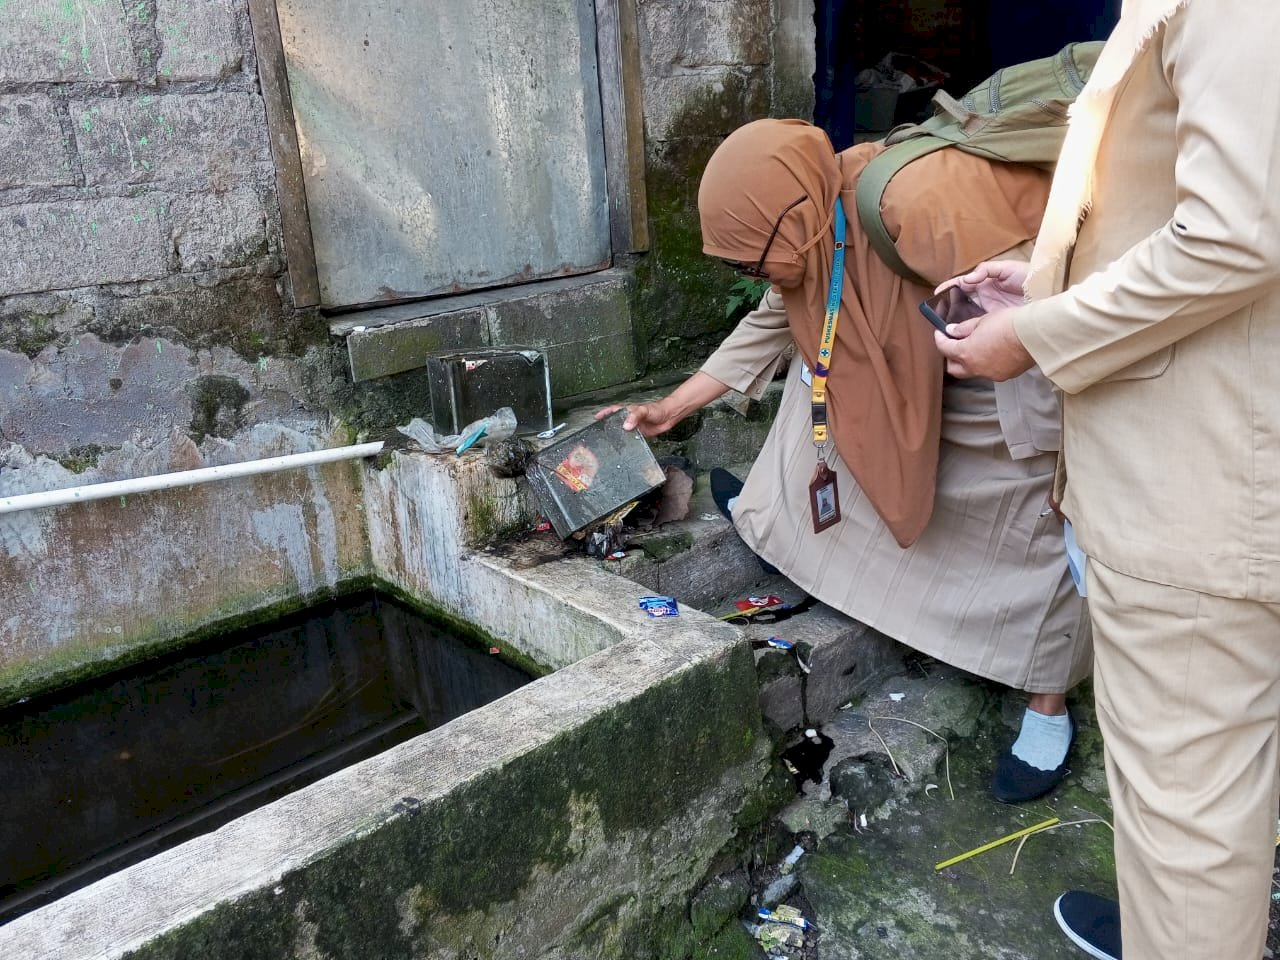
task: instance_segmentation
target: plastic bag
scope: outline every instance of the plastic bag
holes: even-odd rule
[[[413,418],[408,425],[396,427],[398,431],[410,438],[425,452],[436,454],[451,452],[461,453],[477,443],[506,439],[513,436],[518,425],[516,416],[511,407],[503,407],[486,417],[468,424],[458,435],[441,435],[436,433],[433,426],[420,418]]]

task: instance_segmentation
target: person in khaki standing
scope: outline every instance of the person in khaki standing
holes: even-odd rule
[[[1093,957],[1145,960],[1257,960],[1264,950],[1280,785],[1277,743],[1280,724],[1280,57],[1280,5],[1273,0],[1127,0],[1119,22],[1076,106],[1031,264],[986,263],[958,282],[989,305],[1000,294],[1018,303],[936,335],[951,375],[1006,379],[1035,364],[1065,393],[1061,503],[1088,558],[1086,579],[1094,630],[1096,695],[1115,817],[1119,905],[1076,891],[1062,896],[1054,909],[1067,935]]]

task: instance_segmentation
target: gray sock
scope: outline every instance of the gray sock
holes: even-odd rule
[[[1068,714],[1047,716],[1027,708],[1023,718],[1020,733],[1012,748],[1014,755],[1035,768],[1046,771],[1055,769],[1063,763],[1071,743],[1071,724]]]

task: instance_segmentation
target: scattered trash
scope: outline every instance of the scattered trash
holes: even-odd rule
[[[902,701],[905,697],[905,693],[890,693],[888,696],[891,701],[898,702]]]
[[[776,960],[781,960],[782,956],[779,951],[789,948],[802,948],[804,941],[804,932],[800,929],[789,925],[765,922],[758,925],[748,925],[748,929],[763,949]]]
[[[779,637],[770,637],[765,642],[766,646],[787,651],[792,651],[795,649],[794,644]]]
[[[787,905],[782,905],[773,910],[766,908],[758,908],[757,917],[767,923],[786,924],[804,930],[812,929],[812,924],[806,920],[798,909]]]
[[[784,600],[780,597],[772,595],[765,595],[763,596],[751,596],[745,599],[736,601],[735,606],[740,611],[746,611],[755,612],[761,609],[782,605]]]
[[[655,596],[645,596],[640,599],[639,606],[651,617],[675,617],[679,616],[677,601],[673,597]]]
[[[929,797],[932,790],[936,790],[938,787],[938,785],[933,783],[927,783],[924,788],[924,793],[926,797]]]
[[[415,417],[406,425],[397,427],[398,431],[411,439],[426,453],[439,454],[457,450],[465,438],[473,444],[483,438],[487,441],[505,439],[513,435],[517,424],[514,412],[507,406],[498,410],[490,416],[467,425],[459,434],[451,435],[438,434],[430,423]]]
[[[796,786],[801,788],[807,780],[819,785],[823,779],[823,768],[834,747],[834,740],[813,728],[805,730],[804,738],[782,752],[781,756],[796,779]]]
[[[536,435],[538,439],[546,440],[553,439],[559,431],[563,430],[567,424],[563,422],[547,430],[541,431]]]
[[[997,847],[1029,835],[1049,828],[1059,823],[1060,819],[1055,817],[1032,826],[1012,833],[954,857],[940,862],[935,865],[935,871],[939,871],[962,861],[989,851]]]
[[[562,540],[586,528],[663,484],[667,477],[638,431],[624,431],[621,426],[626,411],[619,411],[549,445],[535,455],[526,468],[526,476],[542,512],[551,522]],[[616,546],[600,555],[613,552]]]
[[[702,513],[699,518],[702,521],[714,521],[722,519],[721,514],[707,513]]]
[[[812,597],[806,597],[802,600],[793,604],[780,601],[774,606],[749,606],[745,609],[741,608],[731,613],[720,616],[719,619],[737,625],[744,625],[754,623],[775,623],[784,621],[813,607],[818,601]],[[743,602],[738,600],[735,605]]]
[[[543,519],[534,527],[534,532],[547,532],[551,530],[552,526],[549,520]]]
[[[358,325],[352,328],[352,333],[360,333],[366,331],[367,327],[363,325]]]
[[[627,552],[619,550],[607,555],[604,559],[610,561],[619,561],[623,559],[627,556]]]
[[[837,708],[842,711],[852,709],[854,705],[852,702],[848,702]]]
[[[866,814],[862,813],[859,818],[859,821],[861,828],[866,829],[868,825],[868,819]]]
[[[793,893],[799,879],[792,873],[784,873],[768,884],[760,894],[760,902],[767,906],[775,905],[780,903]]]
[[[632,501],[589,528],[573,536],[579,539],[585,539],[585,551],[590,556],[606,559],[615,558],[615,554],[623,554],[629,534],[623,523],[624,519],[637,506],[637,501]]]
[[[790,872],[805,852],[805,848],[797,844],[790,853],[785,857],[781,863],[780,868],[784,874]]]
[[[465,427],[455,451],[458,457],[483,439],[487,442],[505,439],[514,435],[517,425],[516,415],[511,407],[501,407],[492,415]]]
[[[492,645],[489,649],[489,653],[492,655],[500,654],[500,648]]]

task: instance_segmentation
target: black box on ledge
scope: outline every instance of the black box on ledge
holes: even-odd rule
[[[467,424],[488,416],[501,407],[512,407],[518,421],[517,434],[537,433],[552,428],[550,378],[545,356],[541,351],[512,348],[482,349],[430,356],[426,363],[432,409],[432,424],[438,434],[458,434]]]
[[[542,511],[561,538],[565,538],[649,492],[665,482],[665,475],[640,433],[621,429],[627,411],[619,411],[553,443],[536,454],[526,469],[526,476]]]

